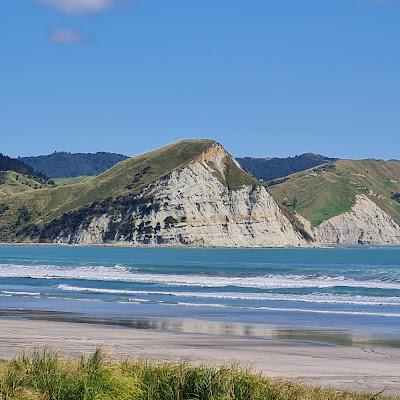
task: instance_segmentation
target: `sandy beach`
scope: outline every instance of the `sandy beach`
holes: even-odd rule
[[[287,377],[301,382],[354,390],[378,392],[384,389],[386,394],[400,394],[400,349],[370,346],[347,346],[320,344],[297,340],[272,339],[271,340],[219,335],[167,332],[144,329],[133,329],[111,326],[77,323],[0,319],[0,359],[9,359],[27,350],[49,348],[71,357],[84,353],[90,353],[100,346],[105,347],[111,358],[140,358],[160,360],[185,360],[191,363],[202,363],[219,364],[235,362],[270,376]]]

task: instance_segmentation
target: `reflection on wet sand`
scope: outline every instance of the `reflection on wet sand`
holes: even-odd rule
[[[90,317],[74,313],[36,310],[7,309],[0,311],[0,318],[10,318],[50,321],[82,323],[117,326],[134,329],[210,335],[229,336],[264,339],[277,339],[307,342],[311,345],[314,343],[332,345],[357,346],[379,346],[400,348],[400,340],[388,338],[376,337],[370,334],[348,330],[336,330],[279,328],[272,326],[256,324],[231,323],[202,320],[162,318],[126,318],[111,317],[107,318],[97,317]]]

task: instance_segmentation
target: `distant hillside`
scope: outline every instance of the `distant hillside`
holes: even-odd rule
[[[41,173],[36,170],[31,166],[18,159],[14,159],[10,157],[4,155],[0,153],[0,171],[12,171],[26,175],[39,178],[46,179],[46,174]]]
[[[275,199],[282,207],[299,214],[308,219],[311,223],[315,227],[332,218],[350,211],[360,196],[365,196],[371,200],[400,225],[400,163],[393,161],[386,161],[369,159],[367,160],[342,160],[293,175],[286,179],[278,180],[269,186],[269,190]]]
[[[280,158],[253,158],[251,157],[237,158],[238,162],[247,170],[259,179],[267,181],[287,176],[291,174],[309,169],[325,163],[334,161],[337,159],[326,157],[321,155],[310,153],[303,154],[294,157]]]
[[[78,153],[56,152],[52,154],[33,157],[23,157],[18,159],[51,178],[71,178],[81,176],[92,176],[100,174],[113,166],[119,162],[129,158],[120,154],[103,152],[93,153]]]
[[[31,167],[19,160],[0,154],[0,199],[4,197],[27,191],[51,187],[55,184],[53,181],[47,179],[45,175],[36,171]],[[0,216],[3,210],[2,203],[0,203]]]

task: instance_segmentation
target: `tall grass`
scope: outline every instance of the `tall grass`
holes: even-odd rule
[[[30,357],[25,355],[12,361],[3,363],[0,367],[0,400],[174,400],[370,400],[372,395],[353,394],[339,391],[308,386],[288,381],[269,379],[234,366],[218,368],[207,366],[193,366],[183,363],[159,363],[143,361],[125,361],[117,363],[105,360],[101,352],[97,351],[89,358],[82,357],[79,361],[64,360],[52,352],[34,352]]]

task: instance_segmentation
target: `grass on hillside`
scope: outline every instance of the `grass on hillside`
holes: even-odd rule
[[[112,197],[138,192],[152,182],[168,174],[174,170],[182,167],[207,150],[215,142],[208,140],[186,140],[122,161],[103,173],[93,178],[64,185],[60,185],[50,189],[43,189],[19,193],[0,200],[7,208],[7,212],[3,213],[0,220],[0,241],[15,240],[15,222],[20,220],[21,210],[25,210],[29,217],[29,223],[42,225],[55,219],[70,211],[78,209],[86,205]]]
[[[29,191],[40,189],[53,187],[52,181],[47,181],[39,177],[25,175],[17,172],[11,171],[0,171],[0,198],[10,196],[24,192]]]
[[[96,351],[90,358],[82,357],[80,361],[63,360],[54,353],[36,352],[31,356],[25,356],[0,365],[0,400],[7,400],[210,400],[370,400],[374,395],[354,394],[336,390],[308,386],[288,381],[266,378],[232,366],[219,368],[206,366],[193,366],[183,363],[159,363],[142,361],[106,362],[100,351]]]
[[[85,206],[126,195],[137,194],[153,182],[183,167],[210,149],[216,142],[209,140],[184,140],[138,156],[122,161],[98,176],[87,178],[83,177],[71,180],[57,180],[55,188],[23,192],[10,196],[2,202],[7,207],[7,211],[2,214],[0,221],[0,241],[9,241],[16,240],[15,233],[25,226],[43,226],[69,212],[78,210]],[[245,184],[253,185],[258,184],[258,181],[235,164],[233,160],[227,157],[225,176],[219,177],[226,186],[232,190],[236,190]],[[21,214],[25,218],[21,220]]]
[[[314,227],[320,225],[323,221],[351,210],[357,194],[362,194],[366,195],[400,224],[400,204],[391,198],[394,193],[400,192],[400,164],[395,162],[368,160],[355,161],[351,160],[340,160],[334,163],[314,168],[291,176],[282,182],[268,188],[275,199],[282,206],[297,212],[309,220]]]
[[[69,185],[74,184],[80,183],[88,181],[94,177],[90,176],[78,176],[80,177],[66,178],[53,178],[53,180],[57,186]]]

